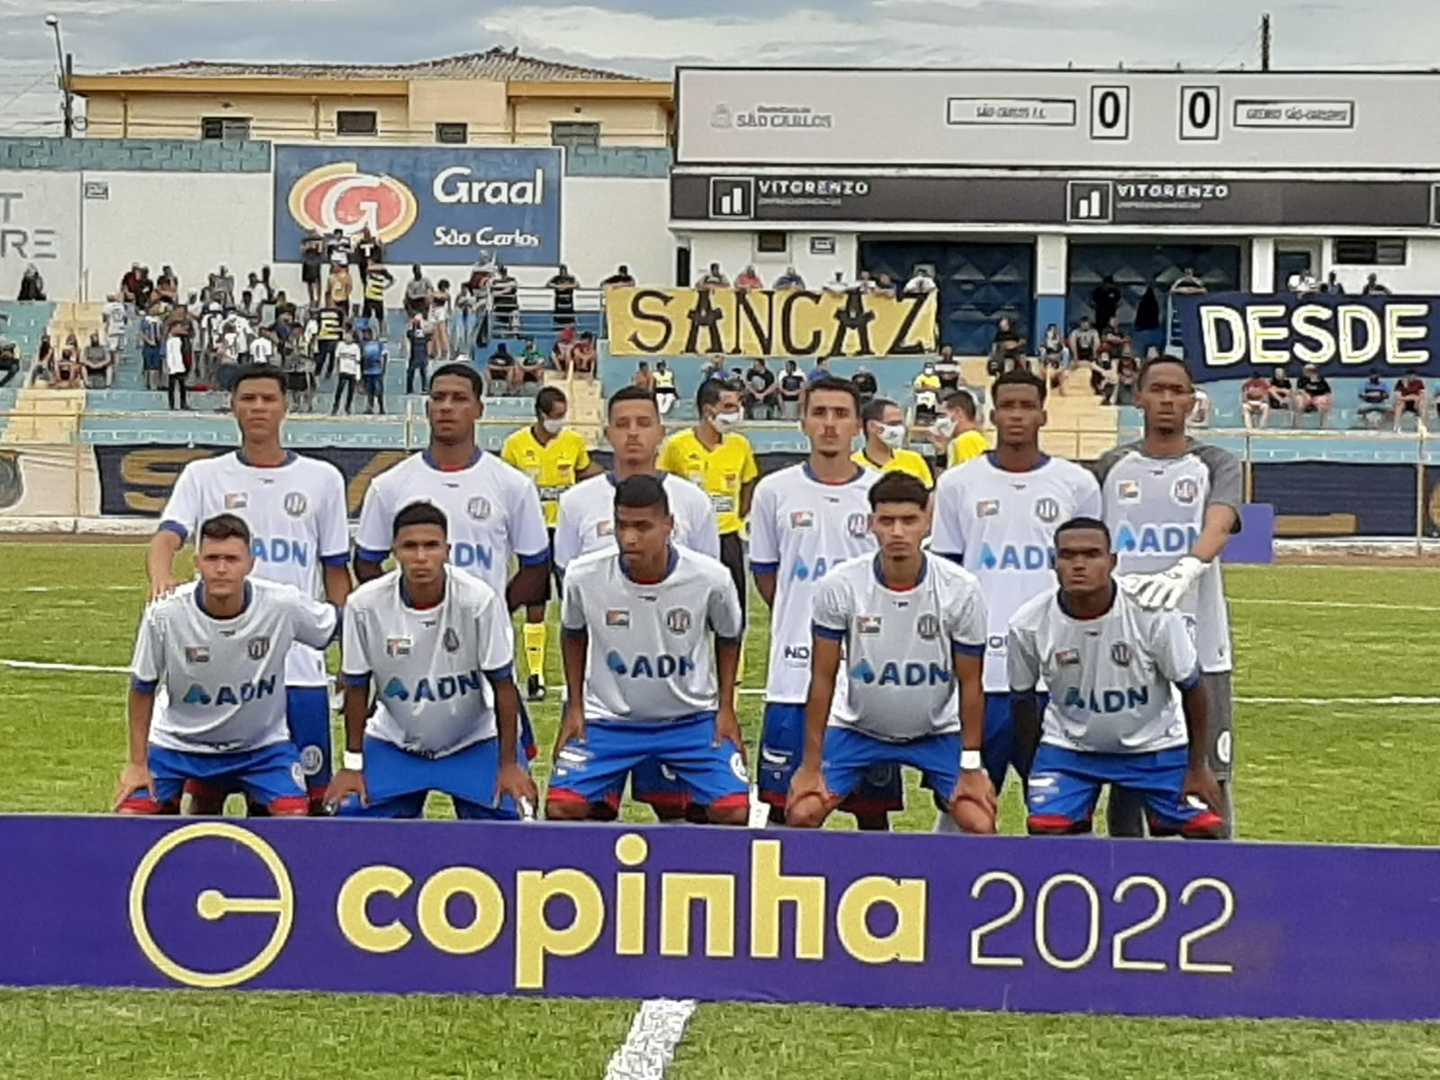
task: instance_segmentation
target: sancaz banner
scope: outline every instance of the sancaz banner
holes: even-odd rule
[[[674,356],[696,354],[764,357],[917,355],[934,350],[937,306],[935,294],[894,297],[854,292],[839,294],[794,290],[616,288],[607,292],[606,314],[611,356]]]
[[[1432,913],[1440,852],[1422,849],[983,838],[513,824],[308,821],[200,822],[13,816],[0,819],[0,860],[23,871],[24,887],[11,890],[0,932],[0,983],[19,986],[61,985],[693,998],[1024,1011],[1399,1020],[1440,1018],[1432,977],[1440,962],[1440,928]]]
[[[384,243],[387,263],[472,264],[485,253],[508,265],[556,265],[560,260],[562,150],[550,148],[276,146],[274,173],[274,257],[287,262],[299,262],[301,240],[314,229],[328,234],[338,227],[352,236],[368,226]]]
[[[1247,379],[1257,372],[1268,375],[1279,365],[1314,364],[1328,377],[1363,376],[1374,368],[1390,379],[1405,373],[1440,376],[1440,298],[1424,296],[1317,294],[1313,295],[1224,293],[1191,297],[1177,297],[1181,343],[1197,380]]]

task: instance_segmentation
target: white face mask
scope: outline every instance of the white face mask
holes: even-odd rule
[[[906,429],[904,423],[890,425],[880,425],[879,432],[879,438],[885,445],[893,450],[901,447],[905,441]]]
[[[943,438],[948,438],[954,434],[955,428],[955,423],[952,417],[946,416],[938,419],[932,426],[932,431]]]
[[[562,417],[557,419],[547,418],[543,419],[541,423],[544,430],[551,435],[558,435],[564,429],[566,422],[566,418]]]
[[[743,414],[739,411],[725,413],[716,413],[712,421],[715,427],[722,432],[731,430],[740,424],[743,419]]]

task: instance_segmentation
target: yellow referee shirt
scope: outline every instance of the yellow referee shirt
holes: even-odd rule
[[[947,450],[947,466],[952,467],[972,460],[988,452],[990,448],[988,440],[982,433],[972,429],[957,436],[949,443]]]
[[[667,472],[685,477],[698,485],[710,496],[716,516],[718,531],[722,536],[741,530],[740,499],[742,487],[758,478],[759,471],[751,445],[743,435],[728,433],[717,448],[710,450],[699,439],[692,428],[673,436],[667,441],[660,455],[659,468]]]
[[[883,473],[894,471],[902,472],[916,477],[928,488],[933,487],[933,477],[928,464],[922,455],[914,451],[903,449],[894,450],[891,460],[882,467],[877,465],[868,458],[863,449],[853,454],[851,460],[866,469],[877,470]]]
[[[537,485],[547,526],[553,529],[556,525],[559,496],[576,483],[578,474],[590,466],[591,461],[584,439],[572,430],[565,430],[542,446],[536,438],[530,426],[514,432],[504,443],[501,455],[502,460],[525,473]]]

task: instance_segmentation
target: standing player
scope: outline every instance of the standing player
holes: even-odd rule
[[[805,747],[806,709],[810,681],[813,602],[825,575],[847,559],[872,556],[878,546],[870,529],[868,492],[882,474],[856,465],[850,458],[852,442],[860,431],[860,395],[848,381],[826,376],[811,384],[802,403],[802,428],[812,446],[808,461],[769,474],[757,485],[751,517],[751,567],[758,590],[772,611],[770,655],[759,769],[759,794],[771,807],[771,822],[783,823],[793,773],[800,766]],[[898,769],[883,766],[872,771],[841,808],[853,813],[862,829],[882,830],[888,827],[888,812],[904,808]],[[844,694],[843,673],[836,694]]]
[[[871,527],[881,551],[870,559],[853,559],[826,575],[814,601],[812,660],[804,760],[792,779],[786,819],[793,826],[818,827],[874,766],[914,766],[962,829],[989,833],[995,829],[995,795],[981,760],[984,714],[982,671],[987,629],[985,605],[975,578],[960,566],[926,556],[920,545],[930,526],[928,489],[915,477],[892,472],[870,487]],[[849,675],[843,694],[834,692],[842,655]]]
[[[533,782],[517,760],[519,698],[513,679],[513,637],[509,615],[494,590],[478,578],[448,567],[448,528],[445,513],[431,503],[417,501],[395,515],[393,553],[399,568],[361,586],[351,595],[344,620],[342,677],[345,683],[346,762],[327,791],[327,805],[351,816],[419,818],[431,789],[451,795],[458,818],[514,820],[538,799]],[[367,723],[372,683],[376,690],[376,709]]]
[[[743,825],[748,820],[748,779],[734,699],[742,624],[738,599],[725,567],[716,560],[672,545],[673,525],[664,484],[653,476],[635,475],[616,485],[613,510],[618,551],[602,550],[576,560],[566,572],[562,610],[564,663],[568,696],[555,751],[555,766],[547,797],[547,817],[560,821],[590,818],[593,804],[618,789],[627,774],[645,764],[669,770],[713,823]]]
[[[337,610],[290,586],[249,576],[256,563],[250,529],[237,515],[223,513],[208,518],[196,528],[199,580],[179,587],[150,604],[142,619],[134,654],[129,705],[129,759],[120,776],[115,808],[130,814],[177,814],[184,786],[194,782],[215,790],[243,790],[248,800],[274,815],[305,815],[310,808],[300,753],[287,732],[285,701],[279,691],[294,641],[320,651],[331,641],[337,626]]]
[[[1111,800],[1124,791],[1146,808],[1152,834],[1215,839],[1223,834],[1218,785],[1207,761],[1207,698],[1190,632],[1177,612],[1145,609],[1116,583],[1110,533],[1101,521],[1085,517],[1069,520],[1056,531],[1058,589],[1033,597],[1016,612],[1008,634],[1008,674],[1017,709],[1030,728],[1041,708],[1034,692],[1042,678],[1049,688],[1038,749],[1034,754],[1027,785],[1028,831],[1033,834],[1089,833],[1101,786],[1111,784]]]
[[[275,367],[245,365],[237,370],[231,400],[242,443],[237,451],[189,463],[180,474],[150,543],[147,567],[152,601],[175,589],[174,560],[187,539],[196,535],[202,522],[221,513],[233,513],[246,523],[251,533],[257,578],[295,586],[308,597],[323,596],[336,607],[343,606],[352,586],[348,570],[349,537],[344,479],[335,466],[285,450],[280,439],[286,412],[285,376]],[[317,810],[331,776],[331,738],[328,681],[323,652],[298,641],[290,648],[285,664],[286,712],[292,739],[300,751],[313,808]],[[229,789],[197,782],[189,785],[192,812],[219,814]]]
[[[907,433],[903,412],[897,403],[889,399],[877,397],[865,403],[861,413],[865,445],[851,456],[851,460],[863,467],[885,473],[896,471],[914,476],[928,489],[934,486],[933,476],[930,467],[921,454],[905,448]]]
[[[997,449],[943,474],[936,486],[932,552],[959,562],[976,576],[986,600],[989,625],[984,681],[986,700],[984,763],[997,794],[1002,788],[1011,764],[1023,778],[1028,763],[1018,746],[1005,660],[1006,638],[1012,614],[1027,600],[1053,586],[1054,534],[1057,524],[1076,516],[1097,516],[1100,510],[1100,491],[1092,474],[1082,466],[1043,454],[1038,441],[1045,421],[1045,380],[1019,367],[998,377],[991,392]],[[940,818],[941,829],[948,829],[948,817]]]
[[[1188,438],[1185,425],[1196,396],[1189,369],[1182,360],[1163,355],[1146,362],[1139,375],[1137,403],[1145,420],[1142,440],[1112,449],[1098,462],[1106,523],[1113,535],[1122,583],[1144,607],[1178,609],[1194,633],[1209,706],[1206,751],[1224,797],[1220,808],[1228,836],[1233,834],[1233,703],[1231,685],[1233,652],[1219,557],[1240,526],[1243,489],[1240,461],[1229,451]],[[1108,812],[1111,836],[1139,836],[1144,832],[1139,800],[1112,792]]]
[[[560,496],[579,481],[599,472],[599,467],[592,462],[584,439],[575,431],[565,429],[569,404],[563,392],[554,387],[544,387],[537,394],[535,405],[536,422],[508,436],[501,453],[502,460],[527,475],[536,486],[553,548]],[[544,664],[546,649],[545,606],[544,602],[527,606],[524,630],[524,647],[528,672],[527,698],[532,702],[545,699]]]

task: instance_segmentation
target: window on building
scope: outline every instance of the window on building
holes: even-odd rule
[[[372,136],[378,134],[378,114],[372,110],[341,110],[336,112],[336,134],[341,135]]]
[[[599,123],[573,122],[555,122],[551,124],[552,145],[565,147],[569,151],[581,148],[594,148],[599,146],[600,128]]]
[[[435,124],[435,139],[437,143],[446,144],[464,144],[468,142],[468,124],[461,122],[441,122]]]
[[[1334,263],[1339,264],[1404,266],[1407,262],[1407,241],[1403,238],[1383,238],[1345,237],[1334,240]]]
[[[245,140],[250,138],[251,118],[245,117],[202,117],[201,122],[201,138],[208,140]]]
[[[788,249],[788,234],[782,231],[761,231],[756,234],[755,251],[760,254],[785,254]]]

